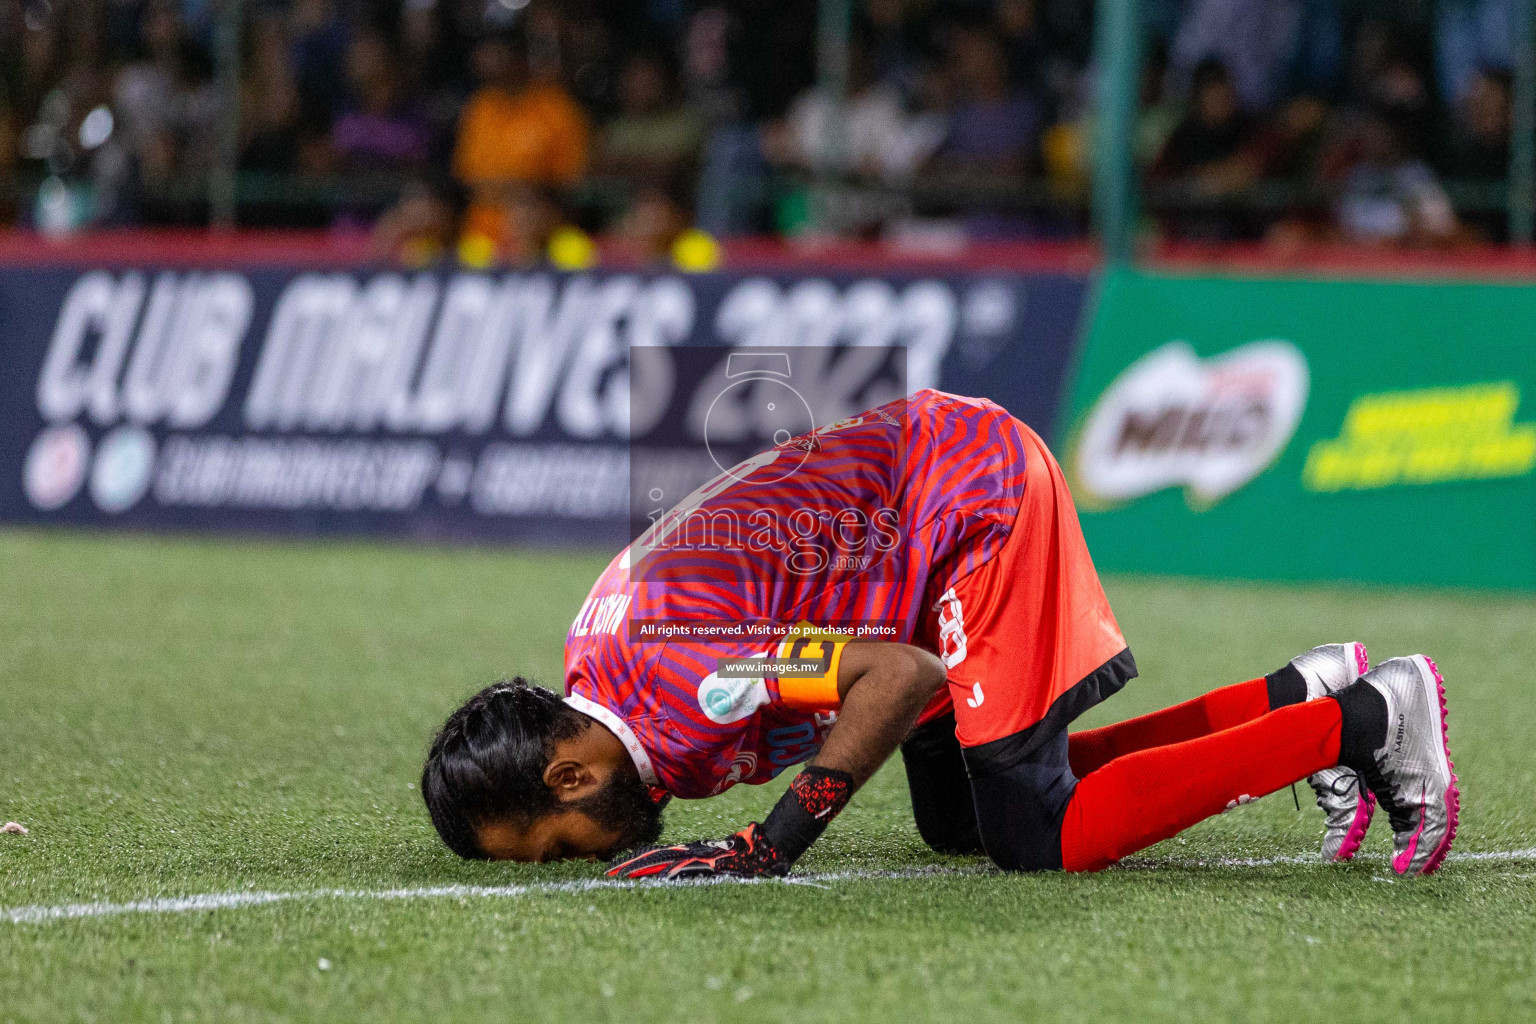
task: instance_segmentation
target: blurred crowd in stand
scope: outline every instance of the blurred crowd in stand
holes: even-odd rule
[[[622,241],[638,260],[708,261],[710,237],[765,234],[882,237],[918,243],[1082,237],[1095,126],[1092,0],[854,0],[843,102],[817,84],[817,0],[243,0],[235,33],[224,0],[0,0],[0,214],[40,228],[205,224],[219,168],[233,166],[240,224],[371,231],[381,249],[409,263],[536,264],[553,250],[578,263],[592,233]],[[1437,247],[1504,237],[1516,0],[1143,0],[1144,56],[1134,149],[1142,170],[1147,227],[1168,237],[1299,245],[1320,239]]]

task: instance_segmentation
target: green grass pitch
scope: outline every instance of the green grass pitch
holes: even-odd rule
[[[1265,672],[1312,643],[1361,638],[1377,658],[1422,650],[1438,658],[1449,683],[1452,744],[1466,795],[1457,852],[1439,877],[1400,883],[1381,857],[1388,838],[1379,822],[1362,861],[1340,868],[1293,860],[1313,853],[1321,819],[1303,787],[1300,814],[1285,791],[1198,826],[1121,867],[1093,876],[1008,877],[928,853],[912,828],[899,766],[888,767],[853,803],[801,865],[818,883],[588,889],[562,884],[596,877],[596,867],[461,864],[437,844],[413,786],[430,731],[471,688],[514,670],[558,686],[563,634],[604,555],[83,536],[0,532],[0,819],[24,822],[31,834],[0,836],[0,1021],[642,1021],[1175,1020],[1511,1020],[1536,1015],[1536,601],[1513,597],[1113,579],[1107,585],[1143,676],[1084,722],[1102,724]],[[778,789],[741,787],[716,800],[672,805],[668,836],[722,835],[767,811]],[[17,921],[18,908],[241,893],[246,905]],[[427,896],[415,890],[459,885],[521,888]]]

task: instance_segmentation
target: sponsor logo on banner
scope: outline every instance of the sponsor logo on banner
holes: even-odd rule
[[[1519,386],[1512,381],[1361,395],[1351,403],[1338,436],[1312,445],[1302,476],[1304,488],[1315,493],[1369,490],[1391,487],[1524,477],[1536,470],[1536,422],[1515,423],[1521,397]]]
[[[90,492],[96,507],[109,514],[117,514],[132,508],[146,493],[150,485],[157,445],[148,430],[135,426],[121,426],[108,433],[98,447],[90,478]]]
[[[911,387],[932,387],[957,331],[960,296],[949,282],[861,280],[844,285],[815,277],[784,284],[760,277],[732,282],[702,311],[698,283],[679,277],[434,274],[299,274],[285,281],[260,321],[254,279],[237,272],[161,273],[92,271],[77,278],[65,295],[38,372],[35,397],[41,421],[23,467],[24,493],[37,511],[59,510],[86,490],[97,510],[115,516],[148,501],[162,508],[298,512],[412,512],[430,503],[487,516],[621,518],[627,513],[625,441],[632,429],[627,349],[695,343],[753,348],[775,342],[902,346],[907,352]],[[847,374],[831,384],[855,393],[861,381]]]
[[[50,511],[66,504],[78,493],[85,479],[90,449],[90,441],[84,429],[74,423],[61,426],[45,428],[34,440],[28,452],[23,469],[24,490],[28,500],[39,510]]]
[[[6,362],[17,398],[0,409],[0,517],[19,521],[265,531],[396,533],[427,538],[555,539],[622,543],[623,527],[635,525],[632,457],[655,432],[645,410],[694,410],[694,377],[651,378],[635,369],[634,351],[828,349],[835,355],[794,386],[816,410],[815,422],[766,431],[747,398],[773,400],[761,381],[732,391],[744,434],[721,442],[750,450],[758,434],[784,443],[785,465],[872,406],[881,352],[899,352],[905,390],[936,387],[986,394],[1037,425],[1052,413],[1085,285],[1077,276],[807,272],[801,265],[755,274],[509,273],[285,270],[277,267],[67,269],[17,266],[0,270],[0,302],[7,310]],[[664,452],[654,460],[663,509],[700,486],[703,466]],[[1030,359],[1020,364],[1011,354],[1027,342]]]
[[[1122,503],[1166,488],[1183,487],[1191,507],[1209,507],[1246,485],[1273,463],[1292,438],[1307,403],[1310,375],[1305,357],[1295,345],[1283,340],[1254,341],[1203,361],[1186,342],[1170,342],[1135,361],[1105,390],[1083,420],[1071,461],[1080,498],[1089,506]]]

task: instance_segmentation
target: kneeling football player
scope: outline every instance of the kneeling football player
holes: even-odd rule
[[[566,636],[564,698],[518,679],[487,687],[454,713],[431,744],[421,789],[441,839],[462,857],[527,861],[616,857],[610,875],[665,878],[784,875],[888,756],[901,749],[918,831],[935,851],[984,854],[1004,869],[1094,871],[1232,806],[1308,778],[1327,816],[1323,857],[1352,858],[1379,803],[1394,831],[1396,872],[1427,875],[1443,862],[1456,832],[1459,795],[1446,744],[1444,690],[1436,665],[1421,654],[1370,666],[1360,643],[1317,646],[1274,672],[1120,724],[1069,734],[1072,720],[1122,688],[1138,671],[1096,576],[1063,473],[1039,437],[992,402],[926,391],[780,444],[714,480],[619,555],[598,580]],[[769,816],[725,839],[656,847],[665,800],[708,798],[737,783],[760,784],[808,760]]]

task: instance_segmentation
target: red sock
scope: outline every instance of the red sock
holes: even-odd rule
[[[1219,689],[1177,705],[1105,727],[1073,733],[1069,737],[1069,761],[1074,774],[1082,778],[1115,759],[1135,751],[1182,742],[1234,727],[1265,715],[1271,711],[1266,678],[1259,678]]]
[[[1061,840],[1064,869],[1071,871],[1094,871],[1226,809],[1232,801],[1244,796],[1258,798],[1338,762],[1342,720],[1339,702],[1326,699],[1281,708],[1242,725],[1195,739],[1127,754],[1082,777],[1065,811]]]

